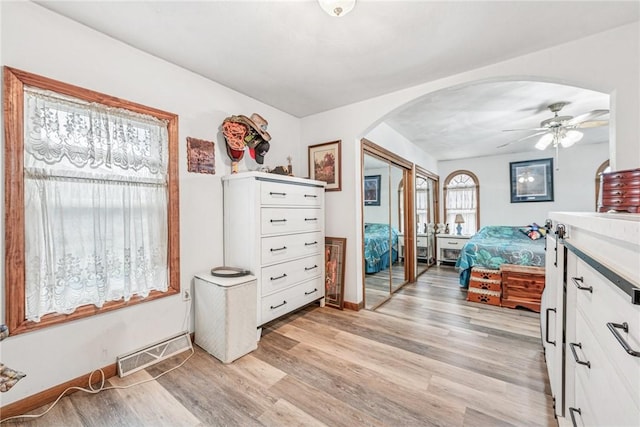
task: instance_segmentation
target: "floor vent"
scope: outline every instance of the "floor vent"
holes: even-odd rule
[[[123,377],[178,354],[188,350],[192,350],[192,344],[188,331],[178,335],[121,356],[117,357],[118,376]]]

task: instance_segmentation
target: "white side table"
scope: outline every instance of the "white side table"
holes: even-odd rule
[[[455,263],[459,257],[461,249],[470,238],[470,235],[437,234],[437,264],[439,265],[443,262],[450,262]]]

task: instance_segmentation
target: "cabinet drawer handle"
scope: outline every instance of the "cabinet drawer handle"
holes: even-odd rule
[[[305,292],[305,295],[309,295],[314,293],[317,292],[317,288],[313,288],[315,289],[309,292]]]
[[[284,246],[280,248],[271,248],[270,251],[273,252],[284,250],[288,249],[286,248],[288,247]]]
[[[634,350],[632,349],[624,338],[616,329],[622,329],[627,334],[629,329],[628,324],[625,322],[621,324],[609,322],[607,325],[608,328],[612,333],[616,339],[627,353],[632,356],[636,357],[640,357],[640,351]]]
[[[287,277],[287,274],[286,273],[280,276],[275,277],[271,277],[270,280],[273,281],[281,279]]]
[[[448,242],[449,245],[458,245],[458,242]]]
[[[315,195],[305,194],[304,197],[307,198],[316,198],[319,196]]]
[[[288,220],[286,219],[271,219],[270,222],[272,223],[285,222]]]
[[[590,369],[590,362],[588,361],[583,361],[579,360],[575,347],[582,349],[582,347],[581,343],[570,343],[571,352],[572,352],[575,362],[581,365],[585,365],[586,366]]]
[[[311,267],[305,267],[304,270],[307,271],[312,270],[318,268],[318,267],[319,266],[315,265]]]
[[[577,282],[579,282],[583,283],[584,281],[583,277],[571,277],[571,279],[577,288],[577,289],[582,290],[588,291],[591,293],[593,293],[593,287],[591,286],[582,286]]]
[[[574,413],[579,413],[577,414],[581,415],[581,409],[579,408],[570,407],[569,410],[572,423],[573,427],[577,427],[577,424]]]
[[[280,192],[270,192],[269,194],[273,196],[274,195],[282,196],[286,196],[287,194],[288,193]]]
[[[303,220],[308,221],[317,221],[317,218],[306,218]]]
[[[285,301],[284,299],[282,303],[275,306],[270,306],[271,311],[272,310],[283,306],[287,304],[286,299]]]
[[[556,346],[556,342],[554,341],[550,341],[549,338],[549,313],[552,312],[556,313],[556,309],[554,308],[547,308],[546,311],[546,324],[545,341],[549,344]]]
[[[315,245],[319,242],[315,241],[314,242],[310,242],[310,243],[305,242],[304,245],[307,246]]]

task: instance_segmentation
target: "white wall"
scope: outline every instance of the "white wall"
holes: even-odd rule
[[[537,150],[527,153],[522,153],[438,162],[438,170],[443,180],[453,171],[463,169],[473,172],[478,178],[480,185],[480,225],[526,225],[536,222],[542,226],[550,211],[595,211],[595,175],[599,166],[608,159],[608,143],[581,145],[579,143],[571,147],[560,150],[557,162],[553,150],[541,151]],[[515,162],[547,158],[554,159],[554,176],[554,202],[544,202],[510,203],[510,162]],[[443,214],[444,206],[441,206],[441,219]]]
[[[610,157],[613,169],[628,169],[640,166],[640,78],[640,25],[637,22],[537,52],[448,77],[302,119],[302,143],[308,145],[338,139],[342,140],[343,171],[343,191],[327,193],[327,234],[347,238],[345,281],[345,302],[362,302],[362,280],[361,237],[358,233],[361,213],[360,186],[360,139],[382,122],[386,114],[425,95],[448,87],[492,80],[541,80],[582,87],[606,93],[611,95]],[[372,137],[375,143],[395,151],[391,140]],[[350,219],[344,206],[353,206]]]
[[[223,264],[221,176],[230,173],[230,162],[227,157],[219,127],[226,116],[257,112],[270,122],[268,130],[274,139],[265,161],[272,166],[286,164],[287,155],[293,156],[294,173],[304,177],[308,173],[300,154],[300,123],[298,119],[171,64],[146,54],[29,2],[0,2],[2,64],[174,113],[179,114],[180,174],[180,250],[181,286],[191,286],[193,274]],[[1,362],[28,375],[7,393],[2,393],[2,406],[114,362],[117,356],[185,330],[192,324],[186,316],[189,304],[182,301],[179,295],[109,313],[8,338],[2,342]],[[186,173],[186,136],[216,141],[216,176]],[[256,164],[247,153],[240,169],[257,168]],[[0,303],[0,317],[4,318],[4,295]],[[0,273],[4,279],[4,261]],[[4,221],[1,231],[4,235]]]

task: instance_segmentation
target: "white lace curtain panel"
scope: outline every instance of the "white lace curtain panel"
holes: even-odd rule
[[[475,186],[470,186],[466,187],[451,187],[447,188],[447,216],[446,221],[450,226],[450,231],[454,234],[456,229],[455,218],[456,214],[461,214],[465,222],[462,225],[462,234],[475,234],[476,230],[476,220],[477,202]]]
[[[36,321],[48,313],[71,313],[80,305],[91,304],[100,307],[107,301],[129,299],[134,295],[147,296],[151,290],[167,291],[168,285],[167,249],[168,245],[167,185],[168,139],[167,124],[156,118],[25,87],[25,126],[24,133],[25,201],[26,319]]]

